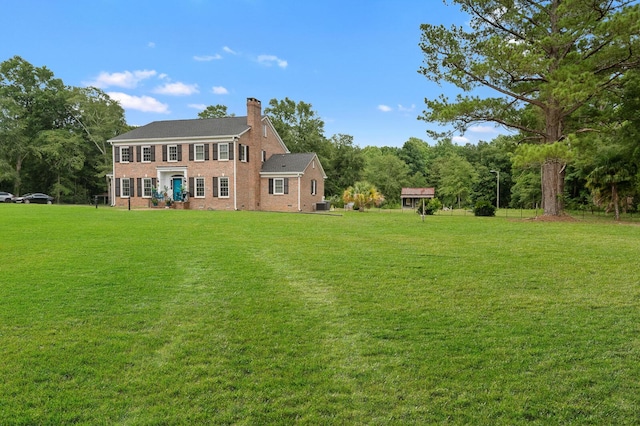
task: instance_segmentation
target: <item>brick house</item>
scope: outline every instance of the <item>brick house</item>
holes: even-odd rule
[[[159,121],[140,127],[109,140],[113,148],[113,171],[110,195],[112,206],[139,208],[150,206],[155,193],[166,194],[179,205],[193,209],[289,211],[314,211],[319,203],[323,203],[325,173],[315,153],[290,154],[267,116],[262,116],[260,100],[247,98],[247,116],[203,119]]]

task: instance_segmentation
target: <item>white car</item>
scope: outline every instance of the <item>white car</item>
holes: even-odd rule
[[[14,198],[13,194],[7,192],[1,191],[0,192],[0,202],[4,202],[9,203],[13,202],[13,198]]]

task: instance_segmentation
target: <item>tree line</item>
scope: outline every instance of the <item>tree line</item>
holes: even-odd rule
[[[523,142],[522,135],[502,136],[475,144],[456,145],[447,137],[429,141],[412,137],[400,147],[384,146],[359,147],[352,136],[345,134],[325,135],[323,121],[310,103],[287,99],[271,99],[265,111],[291,152],[317,152],[326,172],[325,195],[339,206],[347,188],[370,183],[380,192],[383,207],[399,207],[402,187],[435,187],[437,196],[445,206],[456,208],[470,207],[479,201],[499,202],[500,207],[535,207],[542,202],[542,159],[535,161],[538,147]],[[37,190],[50,192],[60,202],[87,203],[92,195],[105,193],[107,184],[105,177],[112,169],[112,152],[107,140],[132,128],[126,124],[123,108],[98,89],[66,86],[45,67],[35,67],[17,56],[0,64],[0,184],[17,194]],[[571,137],[571,143],[554,145],[566,162],[563,201],[570,208],[609,208],[614,211],[636,211],[640,186],[640,72],[626,72],[624,90],[599,100],[592,113],[611,123],[606,130],[585,133]],[[230,116],[225,105],[213,105],[201,112],[199,118]]]
[[[106,175],[112,171],[112,150],[107,140],[130,129],[125,120],[122,107],[99,89],[67,86],[46,67],[36,67],[20,57],[16,56],[0,63],[0,185],[17,195],[29,192],[48,192],[59,201],[85,203],[92,195],[106,193]]]

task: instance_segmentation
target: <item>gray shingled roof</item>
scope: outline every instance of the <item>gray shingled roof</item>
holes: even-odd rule
[[[290,153],[288,154],[273,154],[262,166],[262,172],[269,173],[303,173],[315,156],[315,153]]]
[[[165,121],[156,121],[115,137],[109,140],[114,142],[130,140],[137,140],[175,138],[207,137],[239,135],[250,128],[247,124],[247,116],[241,117],[232,117],[205,119],[171,120]]]

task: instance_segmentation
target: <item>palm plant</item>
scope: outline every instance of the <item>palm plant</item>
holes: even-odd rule
[[[363,211],[368,207],[379,206],[384,200],[383,195],[379,192],[375,186],[365,181],[359,181],[345,190],[343,194],[343,199],[345,203],[354,202],[354,209],[359,209]]]

